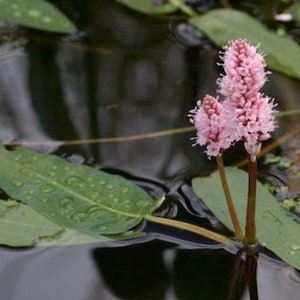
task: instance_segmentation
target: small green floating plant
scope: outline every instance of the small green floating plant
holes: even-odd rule
[[[247,244],[253,244],[257,241],[255,219],[256,201],[257,163],[256,156],[261,151],[261,142],[270,138],[270,134],[275,128],[274,116],[275,114],[275,108],[274,100],[263,94],[260,91],[266,81],[265,61],[263,55],[253,46],[244,39],[241,38],[229,43],[225,48],[225,51],[222,57],[225,74],[218,79],[219,92],[225,99],[221,102],[216,98],[210,95],[206,95],[202,102],[198,101],[196,108],[190,111],[189,116],[197,131],[196,144],[208,146],[206,152],[209,157],[216,157],[219,172],[228,208],[232,222],[236,238]],[[222,157],[222,153],[238,141],[243,141],[249,160],[249,170],[248,191],[245,233],[244,234],[239,220],[227,181]]]

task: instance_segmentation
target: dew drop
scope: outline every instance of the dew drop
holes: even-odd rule
[[[292,250],[298,251],[299,249],[300,251],[300,245],[293,245],[291,246]]]
[[[40,187],[40,191],[43,193],[51,193],[55,190],[53,185],[49,184],[45,184]]]
[[[143,206],[143,207],[147,206],[148,203],[144,201],[141,200],[137,202],[138,207],[139,206]]]
[[[99,192],[94,192],[93,194],[92,192],[90,196],[94,199],[98,198],[99,196]]]
[[[80,222],[84,220],[85,218],[86,220],[87,214],[85,213],[76,213],[71,216],[72,220],[77,221],[75,222]]]
[[[127,187],[121,187],[121,192],[123,193],[127,193],[129,190],[129,188]]]
[[[111,184],[107,184],[106,187],[106,188],[110,190],[114,188],[113,187]]]
[[[16,187],[22,187],[24,185],[22,181],[17,179],[13,179],[11,182],[12,185]]]
[[[45,23],[49,23],[53,20],[51,18],[47,16],[48,17],[45,17],[41,20]]]
[[[84,181],[81,177],[75,176],[70,176],[72,177],[68,177],[66,180],[67,185],[72,186],[78,186],[83,187],[84,183]]]
[[[123,236],[129,236],[133,234],[135,232],[131,230],[130,230],[125,232],[124,231]]]
[[[105,226],[100,226],[99,229],[100,231],[104,231],[108,228]]]
[[[63,207],[69,208],[70,209],[74,203],[74,199],[71,197],[65,197],[60,200],[60,205]]]
[[[21,168],[21,173],[25,175],[29,175],[30,173],[30,169],[28,167],[25,167]]]
[[[31,10],[29,10],[28,13],[29,16],[32,17],[40,17],[41,16],[41,12],[39,10],[35,9]]]

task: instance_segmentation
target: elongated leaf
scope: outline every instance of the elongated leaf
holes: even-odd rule
[[[83,233],[70,229],[66,229],[62,234],[57,236],[51,237],[45,237],[39,240],[37,246],[41,247],[54,246],[59,246],[76,245],[85,244],[98,243],[96,244],[102,243],[122,241],[130,239],[140,238],[146,235],[144,232],[134,231],[129,231],[122,234],[106,236],[103,235],[93,236]]]
[[[239,38],[245,38],[255,45],[260,44],[260,47],[266,55],[266,60],[269,68],[299,79],[300,77],[300,49],[298,45],[290,39],[278,36],[273,32],[269,30],[256,20],[245,13],[231,9],[217,9],[209,12],[202,16],[190,18],[189,22],[199,30],[209,36],[217,45],[221,47],[227,44],[231,40]]]
[[[19,203],[15,201],[8,201],[0,200],[0,245],[3,245],[13,247],[52,246],[63,245],[72,245],[93,243],[106,242],[112,242],[140,237],[145,235],[145,233],[133,231],[129,231],[122,234],[110,236],[100,236],[95,237],[70,229],[65,229],[61,226],[51,221],[27,205]]]
[[[285,212],[263,185],[258,182],[257,189],[257,200],[256,215],[257,235],[259,242],[275,253],[285,261],[296,268],[300,269],[300,225],[287,216]],[[197,178],[193,179],[192,184],[194,191],[198,195],[221,222],[230,229],[233,230],[222,188],[220,181],[218,172],[214,172],[208,177]],[[248,174],[242,171],[234,168],[226,168],[226,172],[230,188],[241,223],[245,226],[245,216],[247,203],[247,190]]]
[[[161,199],[154,201],[143,189],[120,177],[103,172],[87,166],[72,164],[54,155],[40,154],[25,149],[19,148],[14,151],[8,151],[0,146],[0,187],[13,198],[24,201],[33,208],[54,222],[67,228],[73,229],[96,236],[122,233],[133,227],[142,221],[145,215],[150,214],[161,204]]]
[[[54,6],[50,3],[44,0],[0,0],[0,18],[15,23],[26,26],[43,30],[59,32],[64,33],[70,33],[76,31],[75,25],[62,13]]]
[[[155,4],[155,0],[117,0],[117,2],[119,2],[125,5],[130,8],[142,13],[149,14],[165,14],[174,12],[178,9],[173,4],[169,3],[163,4],[159,4],[158,1],[157,2],[158,4]]]
[[[38,241],[40,239],[44,237],[50,238],[54,238],[61,234],[64,230],[62,227],[52,222],[26,205],[22,205],[14,201],[4,201],[0,200],[0,244],[15,247],[23,247],[34,246]]]

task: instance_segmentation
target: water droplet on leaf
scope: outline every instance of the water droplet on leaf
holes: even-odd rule
[[[129,190],[129,188],[127,187],[121,187],[121,192],[123,193],[127,193]]]
[[[39,10],[35,9],[31,10],[29,10],[28,13],[29,16],[32,17],[40,17],[41,16],[41,12]]]
[[[22,181],[17,179],[13,179],[11,182],[11,184],[15,186],[16,187],[22,187],[23,186],[23,182]]]
[[[76,221],[77,222],[82,222],[85,218],[86,220],[87,214],[82,212],[80,213],[76,213],[71,216],[72,220]]]
[[[84,183],[84,180],[80,177],[76,176],[72,176],[66,179],[66,183],[70,186],[78,186],[83,187]]]
[[[54,186],[50,184],[45,184],[40,187],[40,191],[43,193],[50,193],[54,191]]]
[[[60,200],[60,205],[63,207],[69,207],[73,205],[74,203],[74,199],[71,197],[65,197]]]

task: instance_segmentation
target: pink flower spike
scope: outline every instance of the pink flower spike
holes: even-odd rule
[[[244,39],[241,38],[229,43],[229,45],[225,47],[225,51],[222,57],[225,74],[218,82],[219,86],[219,92],[226,97],[230,97],[233,100],[237,101],[241,95],[247,95],[248,98],[256,94],[261,89],[265,82],[267,73],[264,69],[265,67],[265,61],[263,55],[258,52],[256,47],[252,46]]]
[[[197,131],[196,144],[203,145],[207,145],[207,149],[206,152],[209,157],[219,155],[224,150],[230,147],[230,146],[234,140],[234,135],[231,131],[228,125],[228,121],[226,117],[227,114],[222,104],[217,101],[217,99],[210,95],[206,95],[201,103],[199,100],[195,109],[191,110],[189,116],[191,123],[193,123]]]
[[[235,122],[234,126],[240,139],[244,140],[245,148],[250,155],[252,161],[255,161],[257,155],[260,151],[261,147],[261,142],[270,138],[270,132],[274,131],[275,127],[274,115],[275,111],[275,105],[273,99],[263,95],[260,91],[266,80],[266,75],[269,73],[265,71],[265,61],[263,55],[253,46],[243,39],[239,39],[232,42],[226,47],[222,58],[225,74],[218,80],[219,92],[225,97],[224,106],[226,110],[230,113],[232,118]]]

